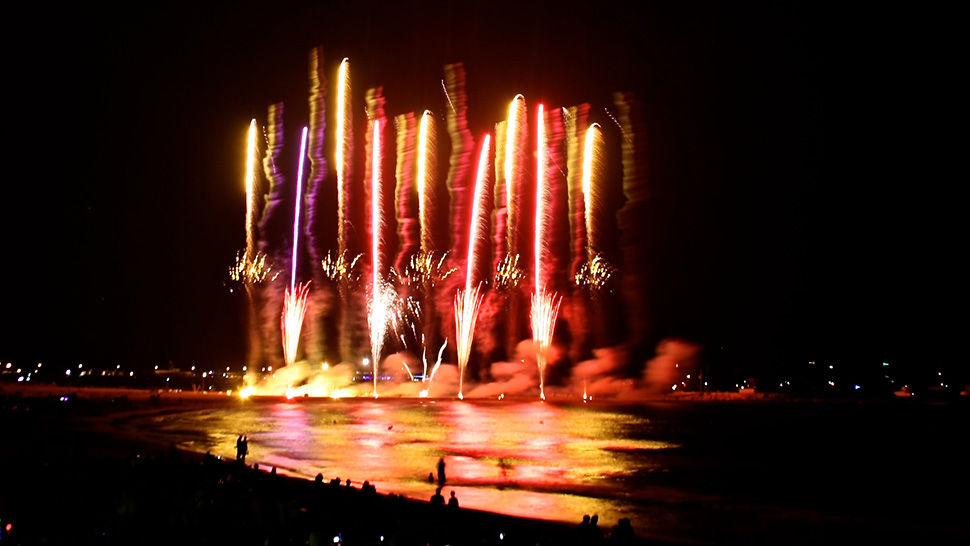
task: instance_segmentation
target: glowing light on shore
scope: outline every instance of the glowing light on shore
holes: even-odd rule
[[[242,399],[248,398],[256,393],[256,388],[252,386],[247,386],[240,390],[239,395]]]
[[[456,325],[456,336],[459,370],[459,399],[463,399],[463,375],[469,359],[478,314],[482,300],[480,292],[481,283],[472,287],[478,260],[478,243],[487,227],[487,217],[484,213],[483,201],[489,198],[489,190],[487,182],[490,148],[490,134],[483,137],[473,197],[473,204],[466,262],[466,277],[464,290],[459,289],[455,297],[454,309]]]

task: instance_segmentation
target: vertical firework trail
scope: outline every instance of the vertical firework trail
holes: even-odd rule
[[[488,174],[490,143],[490,135],[486,134],[483,138],[473,196],[472,213],[470,221],[466,263],[466,277],[464,290],[459,289],[455,298],[455,316],[459,371],[459,399],[463,399],[463,379],[469,356],[479,309],[482,299],[480,292],[480,283],[474,284],[475,273],[478,266],[478,243],[487,228],[488,213],[483,205],[489,199]]]
[[[614,93],[614,101],[618,110],[617,121],[623,134],[622,146],[623,192],[626,197],[626,202],[618,213],[617,218],[621,233],[622,262],[624,266],[622,285],[627,318],[630,325],[631,343],[641,353],[632,357],[640,362],[646,357],[651,331],[648,310],[649,264],[646,259],[643,234],[647,232],[646,220],[649,216],[647,206],[649,195],[648,182],[646,178],[647,168],[645,156],[647,137],[642,118],[643,106],[633,93]]]
[[[524,96],[519,94],[511,102],[507,121],[505,146],[504,167],[507,219],[506,250],[508,256],[516,256],[520,253],[518,228],[521,221],[519,208],[524,178],[525,140],[527,136],[526,106]]]
[[[534,256],[534,288],[530,318],[539,377],[540,398],[544,400],[544,372],[548,350],[551,343],[561,298],[555,294],[546,291],[546,275],[543,258],[546,248],[546,239],[550,217],[550,197],[546,169],[547,147],[543,104],[537,106],[537,136],[536,157],[537,161],[536,182]]]
[[[251,264],[259,263],[256,248],[255,222],[257,193],[255,180],[256,144],[257,125],[255,117],[251,122],[248,134],[245,176],[246,202],[246,218],[245,222],[246,236],[246,247],[242,260],[243,268],[251,269]],[[247,300],[249,351],[247,358],[247,367],[254,365],[258,360],[260,341],[257,323],[256,298],[254,280],[249,274],[242,277]]]
[[[306,310],[306,305],[309,283],[301,283],[298,287],[296,282],[298,267],[298,259],[300,216],[303,201],[302,186],[303,169],[308,133],[308,128],[304,127],[302,132],[299,164],[296,185],[294,213],[290,285],[284,295],[284,304],[281,316],[281,327],[285,360],[287,365],[293,364],[295,361],[303,322]]]
[[[349,248],[349,237],[351,218],[351,189],[353,165],[353,124],[349,59],[344,58],[340,64],[338,72],[337,93],[335,170],[337,177],[337,257],[348,256]],[[349,361],[353,356],[354,308],[347,303],[351,295],[346,282],[340,282],[338,286],[341,308],[339,329],[340,347],[339,353],[342,360]]]
[[[419,251],[420,245],[420,227],[417,215],[416,195],[414,189],[414,166],[416,123],[413,112],[395,116],[396,134],[396,179],[395,204],[399,243],[397,256],[394,262],[394,266],[397,271],[404,271],[410,257]]]
[[[592,266],[594,259],[600,248],[596,237],[598,233],[595,229],[595,214],[600,198],[595,178],[602,172],[601,159],[602,132],[599,124],[593,123],[586,132],[583,161],[583,188],[585,208],[585,216],[587,240],[587,265]]]
[[[382,155],[381,128],[382,117],[375,117],[372,122],[370,195],[371,245],[372,266],[370,295],[368,309],[368,322],[369,326],[373,376],[373,397],[378,398],[377,382],[378,384],[380,358],[389,322],[394,297],[389,294],[391,288],[383,284],[381,277],[381,234],[383,222],[381,200],[383,194],[382,185],[381,160]]]
[[[466,234],[470,224],[468,213],[470,176],[473,165],[474,140],[468,127],[467,112],[467,95],[465,90],[466,78],[462,63],[446,64],[444,68],[445,76],[442,82],[449,106],[446,110],[446,121],[451,143],[451,154],[446,185],[449,191],[450,213],[450,249],[454,258],[466,254],[467,250],[464,246],[467,241]]]
[[[245,227],[246,225],[246,257],[255,261],[255,231],[254,227],[256,198],[255,183],[255,171],[256,137],[257,126],[255,117],[251,122],[248,134],[245,182],[247,205]]]
[[[350,207],[348,190],[352,174],[353,156],[353,139],[351,105],[351,83],[349,71],[349,60],[344,58],[339,67],[337,89],[336,159],[338,220],[338,255],[342,255],[348,251],[347,230]]]
[[[437,144],[435,125],[431,112],[426,110],[421,117],[418,139],[417,177],[421,242],[421,253],[427,255],[435,250],[433,233],[434,229],[433,221],[435,212],[435,197],[437,166],[436,150]]]
[[[306,182],[306,214],[303,231],[306,242],[305,246],[311,265],[311,280],[316,284],[307,304],[307,315],[303,330],[304,353],[308,361],[315,363],[330,361],[335,355],[335,343],[325,347],[326,334],[325,321],[329,319],[336,295],[336,286],[326,281],[326,275],[321,265],[332,248],[332,237],[333,200],[329,195],[327,184],[327,163],[324,150],[327,107],[327,79],[324,66],[324,54],[322,45],[309,50],[309,92],[308,103],[309,109],[307,155],[309,173]]]
[[[273,261],[282,264],[286,261],[285,252],[280,250],[286,246],[289,217],[285,212],[286,204],[285,192],[286,182],[284,175],[277,167],[284,145],[284,104],[281,102],[270,105],[267,110],[267,123],[264,129],[266,146],[262,162],[263,174],[268,186],[264,202],[264,209],[259,224],[259,250]],[[263,355],[262,361],[277,368],[284,364],[277,349],[282,341],[279,337],[282,330],[276,326],[279,310],[283,304],[283,283],[264,283],[260,292],[261,326]],[[256,382],[255,365],[250,371],[247,381]]]

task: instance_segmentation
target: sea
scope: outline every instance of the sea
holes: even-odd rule
[[[446,499],[453,490],[462,507],[527,517],[579,523],[585,515],[595,515],[605,529],[628,517],[639,535],[676,542],[706,544],[804,544],[847,539],[901,543],[909,539],[943,543],[970,537],[967,515],[967,401],[925,403],[904,399],[871,400],[643,401],[388,399],[250,398],[229,403],[129,416],[114,424],[126,432],[228,460],[235,459],[238,436],[248,437],[248,464],[298,477],[349,480],[358,488],[366,479],[381,492],[428,500],[440,485]],[[438,484],[438,461],[444,462],[444,482]]]

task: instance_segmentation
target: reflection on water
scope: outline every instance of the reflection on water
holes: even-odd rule
[[[137,420],[134,424],[145,433],[159,436],[181,448],[233,458],[238,434],[248,434],[250,450],[248,462],[277,467],[279,472],[311,478],[321,472],[327,481],[335,476],[358,484],[367,479],[380,490],[426,500],[436,487],[427,480],[441,457],[447,462],[445,496],[454,489],[463,507],[548,519],[579,521],[583,514],[598,513],[604,522],[630,516],[642,521],[638,483],[661,465],[656,454],[678,447],[651,436],[655,424],[641,412],[616,407],[505,401],[355,400],[304,399],[291,401],[250,400],[229,405]]]

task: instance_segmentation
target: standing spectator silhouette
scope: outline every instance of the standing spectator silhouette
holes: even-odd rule
[[[437,487],[435,493],[430,500],[430,504],[435,507],[440,507],[444,506],[444,498],[441,494],[441,487]]]
[[[236,457],[238,461],[245,462],[245,459],[248,453],[248,439],[245,435],[240,435],[237,440],[236,445]]]
[[[443,486],[446,480],[445,471],[445,463],[441,457],[437,464],[437,476],[439,485]]]

